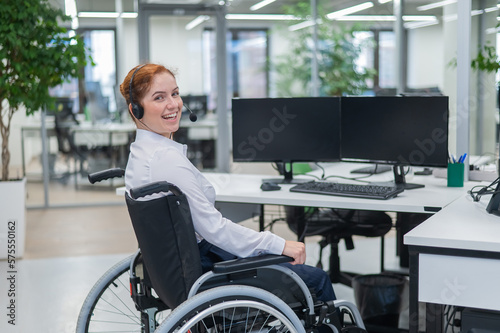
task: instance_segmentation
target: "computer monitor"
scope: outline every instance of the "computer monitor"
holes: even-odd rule
[[[341,98],[341,155],[343,161],[366,162],[394,165],[395,182],[407,188],[422,187],[405,183],[403,166],[442,167],[446,167],[448,162],[448,96],[383,96],[377,97],[350,96]]]
[[[53,107],[49,107],[47,110],[47,115],[55,115],[58,113],[63,112],[68,114],[73,113],[74,106],[75,102],[73,98],[65,97],[55,97],[55,99]]]
[[[301,181],[293,178],[293,171],[291,166],[293,162],[328,162],[340,160],[340,97],[304,97],[302,98],[266,98],[246,99],[238,98],[232,100],[232,127],[233,161],[238,162],[267,162],[284,163],[290,166],[284,169],[284,179],[273,179],[274,182],[283,183],[296,183]]]
[[[208,95],[181,95],[181,97],[183,101],[184,106],[186,106],[195,114],[200,118],[207,114]],[[189,111],[186,111],[182,113],[182,117],[189,117]]]

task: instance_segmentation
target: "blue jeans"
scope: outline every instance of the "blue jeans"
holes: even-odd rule
[[[296,273],[304,282],[307,286],[315,292],[318,300],[325,301],[335,300],[336,298],[331,282],[327,273],[321,269],[312,266],[304,265],[293,265],[289,263],[284,263],[283,266],[287,267]],[[198,244],[200,251],[200,255],[203,272],[206,272],[212,269],[214,263],[229,260],[236,259],[237,257],[204,240],[203,240]]]

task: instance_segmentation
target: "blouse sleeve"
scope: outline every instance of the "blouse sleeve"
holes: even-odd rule
[[[268,254],[282,254],[285,244],[284,239],[268,231],[264,232],[258,232],[235,223],[223,217],[205,195],[196,174],[198,172],[184,155],[172,148],[166,148],[156,152],[151,161],[151,181],[166,180],[176,185],[185,193],[189,203],[194,227],[197,233],[209,242],[239,257],[247,257]]]

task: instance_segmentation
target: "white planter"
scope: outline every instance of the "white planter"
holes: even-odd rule
[[[0,259],[17,259],[23,257],[25,248],[26,224],[26,178],[18,181],[0,181]]]

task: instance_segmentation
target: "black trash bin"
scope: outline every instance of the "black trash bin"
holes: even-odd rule
[[[398,328],[399,317],[403,308],[402,299],[403,294],[407,280],[404,276],[393,274],[372,274],[353,277],[352,283],[356,304],[359,310],[365,325],[374,325],[394,328]]]

